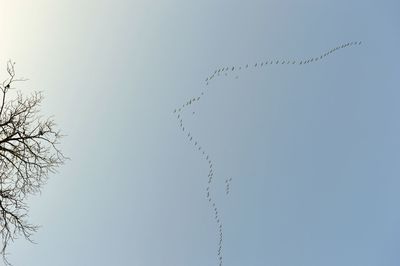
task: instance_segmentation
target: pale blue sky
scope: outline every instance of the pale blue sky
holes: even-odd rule
[[[303,58],[315,56],[344,43],[361,40],[363,45],[339,50],[318,63],[305,66],[280,65],[246,72],[237,79],[219,79],[210,85],[209,92],[186,118],[188,126],[196,135],[213,158],[215,169],[214,191],[224,223],[224,265],[231,266],[397,266],[400,262],[400,213],[398,205],[400,198],[400,120],[399,62],[400,32],[399,1],[297,1],[293,0],[255,1],[132,1],[0,0],[0,67],[10,58],[17,62],[16,73],[30,79],[21,88],[44,90],[43,113],[53,115],[66,136],[62,147],[71,160],[52,176],[41,194],[30,198],[30,220],[42,226],[34,236],[37,246],[20,239],[10,246],[10,261],[17,266],[123,265],[146,266],[218,266],[216,255],[218,233],[205,196],[208,167],[182,134],[172,113],[173,109],[204,89],[204,79],[217,68],[256,62],[268,59]],[[224,179],[232,177],[230,196],[224,195]]]

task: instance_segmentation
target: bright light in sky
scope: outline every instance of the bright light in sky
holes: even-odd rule
[[[219,232],[207,196],[209,166],[201,151],[207,152],[213,163],[213,199],[218,207],[218,216],[223,222],[223,265],[363,266],[398,265],[399,222],[398,201],[400,148],[399,99],[399,5],[398,1],[257,1],[93,1],[0,1],[0,78],[3,78],[5,62],[9,59],[15,60],[17,74],[30,79],[21,85],[22,91],[41,90],[44,94],[43,112],[53,116],[67,136],[63,143],[64,153],[72,159],[50,178],[41,195],[30,198],[30,217],[33,223],[43,225],[33,239],[39,244],[34,246],[20,239],[10,246],[10,261],[16,266],[49,265],[114,265],[179,266],[218,265]],[[268,60],[300,60],[322,55],[339,44],[361,40],[362,44],[334,52],[315,63],[295,68],[289,64],[253,66]],[[208,86],[204,81],[218,68],[244,66],[251,63],[249,72],[213,80]],[[203,98],[185,114],[185,133],[172,111],[194,96]],[[198,142],[195,151],[189,139],[189,131]],[[225,190],[230,177],[229,194]]]

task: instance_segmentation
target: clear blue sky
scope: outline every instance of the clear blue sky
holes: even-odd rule
[[[270,59],[300,59],[314,57],[344,43],[362,40],[362,45],[339,50],[318,62],[304,66],[278,65],[252,69],[233,78],[224,76],[210,84],[206,95],[185,114],[186,125],[213,158],[214,170],[213,194],[224,224],[223,261],[225,266],[396,266],[400,264],[400,119],[400,51],[400,1],[297,1],[293,0],[253,1],[185,1],[181,0],[157,1],[65,0],[1,1],[0,44],[0,67],[10,58],[17,62],[16,73],[30,79],[20,87],[27,92],[35,88],[44,92],[43,112],[54,117],[67,136],[63,142],[63,150],[72,159],[50,178],[41,195],[29,198],[31,222],[42,225],[34,237],[37,246],[18,238],[9,248],[11,262],[17,266],[110,266],[217,266],[218,231],[205,194],[208,166],[181,131],[172,110],[204,90],[204,79],[217,68],[243,65]],[[225,194],[225,178],[232,178],[229,196]]]

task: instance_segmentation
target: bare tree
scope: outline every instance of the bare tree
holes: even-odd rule
[[[6,265],[10,265],[6,257],[6,249],[9,243],[21,236],[30,241],[33,233],[37,231],[38,227],[27,222],[28,208],[26,201],[28,195],[38,193],[47,180],[48,174],[55,171],[67,158],[63,155],[58,146],[61,135],[52,118],[43,119],[39,113],[39,108],[43,98],[41,93],[37,92],[25,97],[18,91],[11,93],[16,82],[26,80],[15,78],[15,63],[7,61],[7,79],[0,83],[0,204],[0,231],[1,243],[0,252]]]

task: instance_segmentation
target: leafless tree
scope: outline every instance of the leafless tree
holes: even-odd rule
[[[6,250],[9,243],[21,236],[32,242],[31,237],[33,233],[37,231],[38,227],[28,222],[28,207],[26,201],[28,195],[40,192],[47,179],[49,173],[55,172],[56,168],[62,164],[67,159],[59,149],[59,141],[62,136],[56,126],[53,118],[42,119],[39,108],[43,98],[41,92],[35,92],[25,97],[13,86],[19,81],[25,81],[15,77],[15,63],[7,61],[7,78],[0,85],[0,210],[0,231],[1,243],[0,252],[4,261],[8,265]]]

